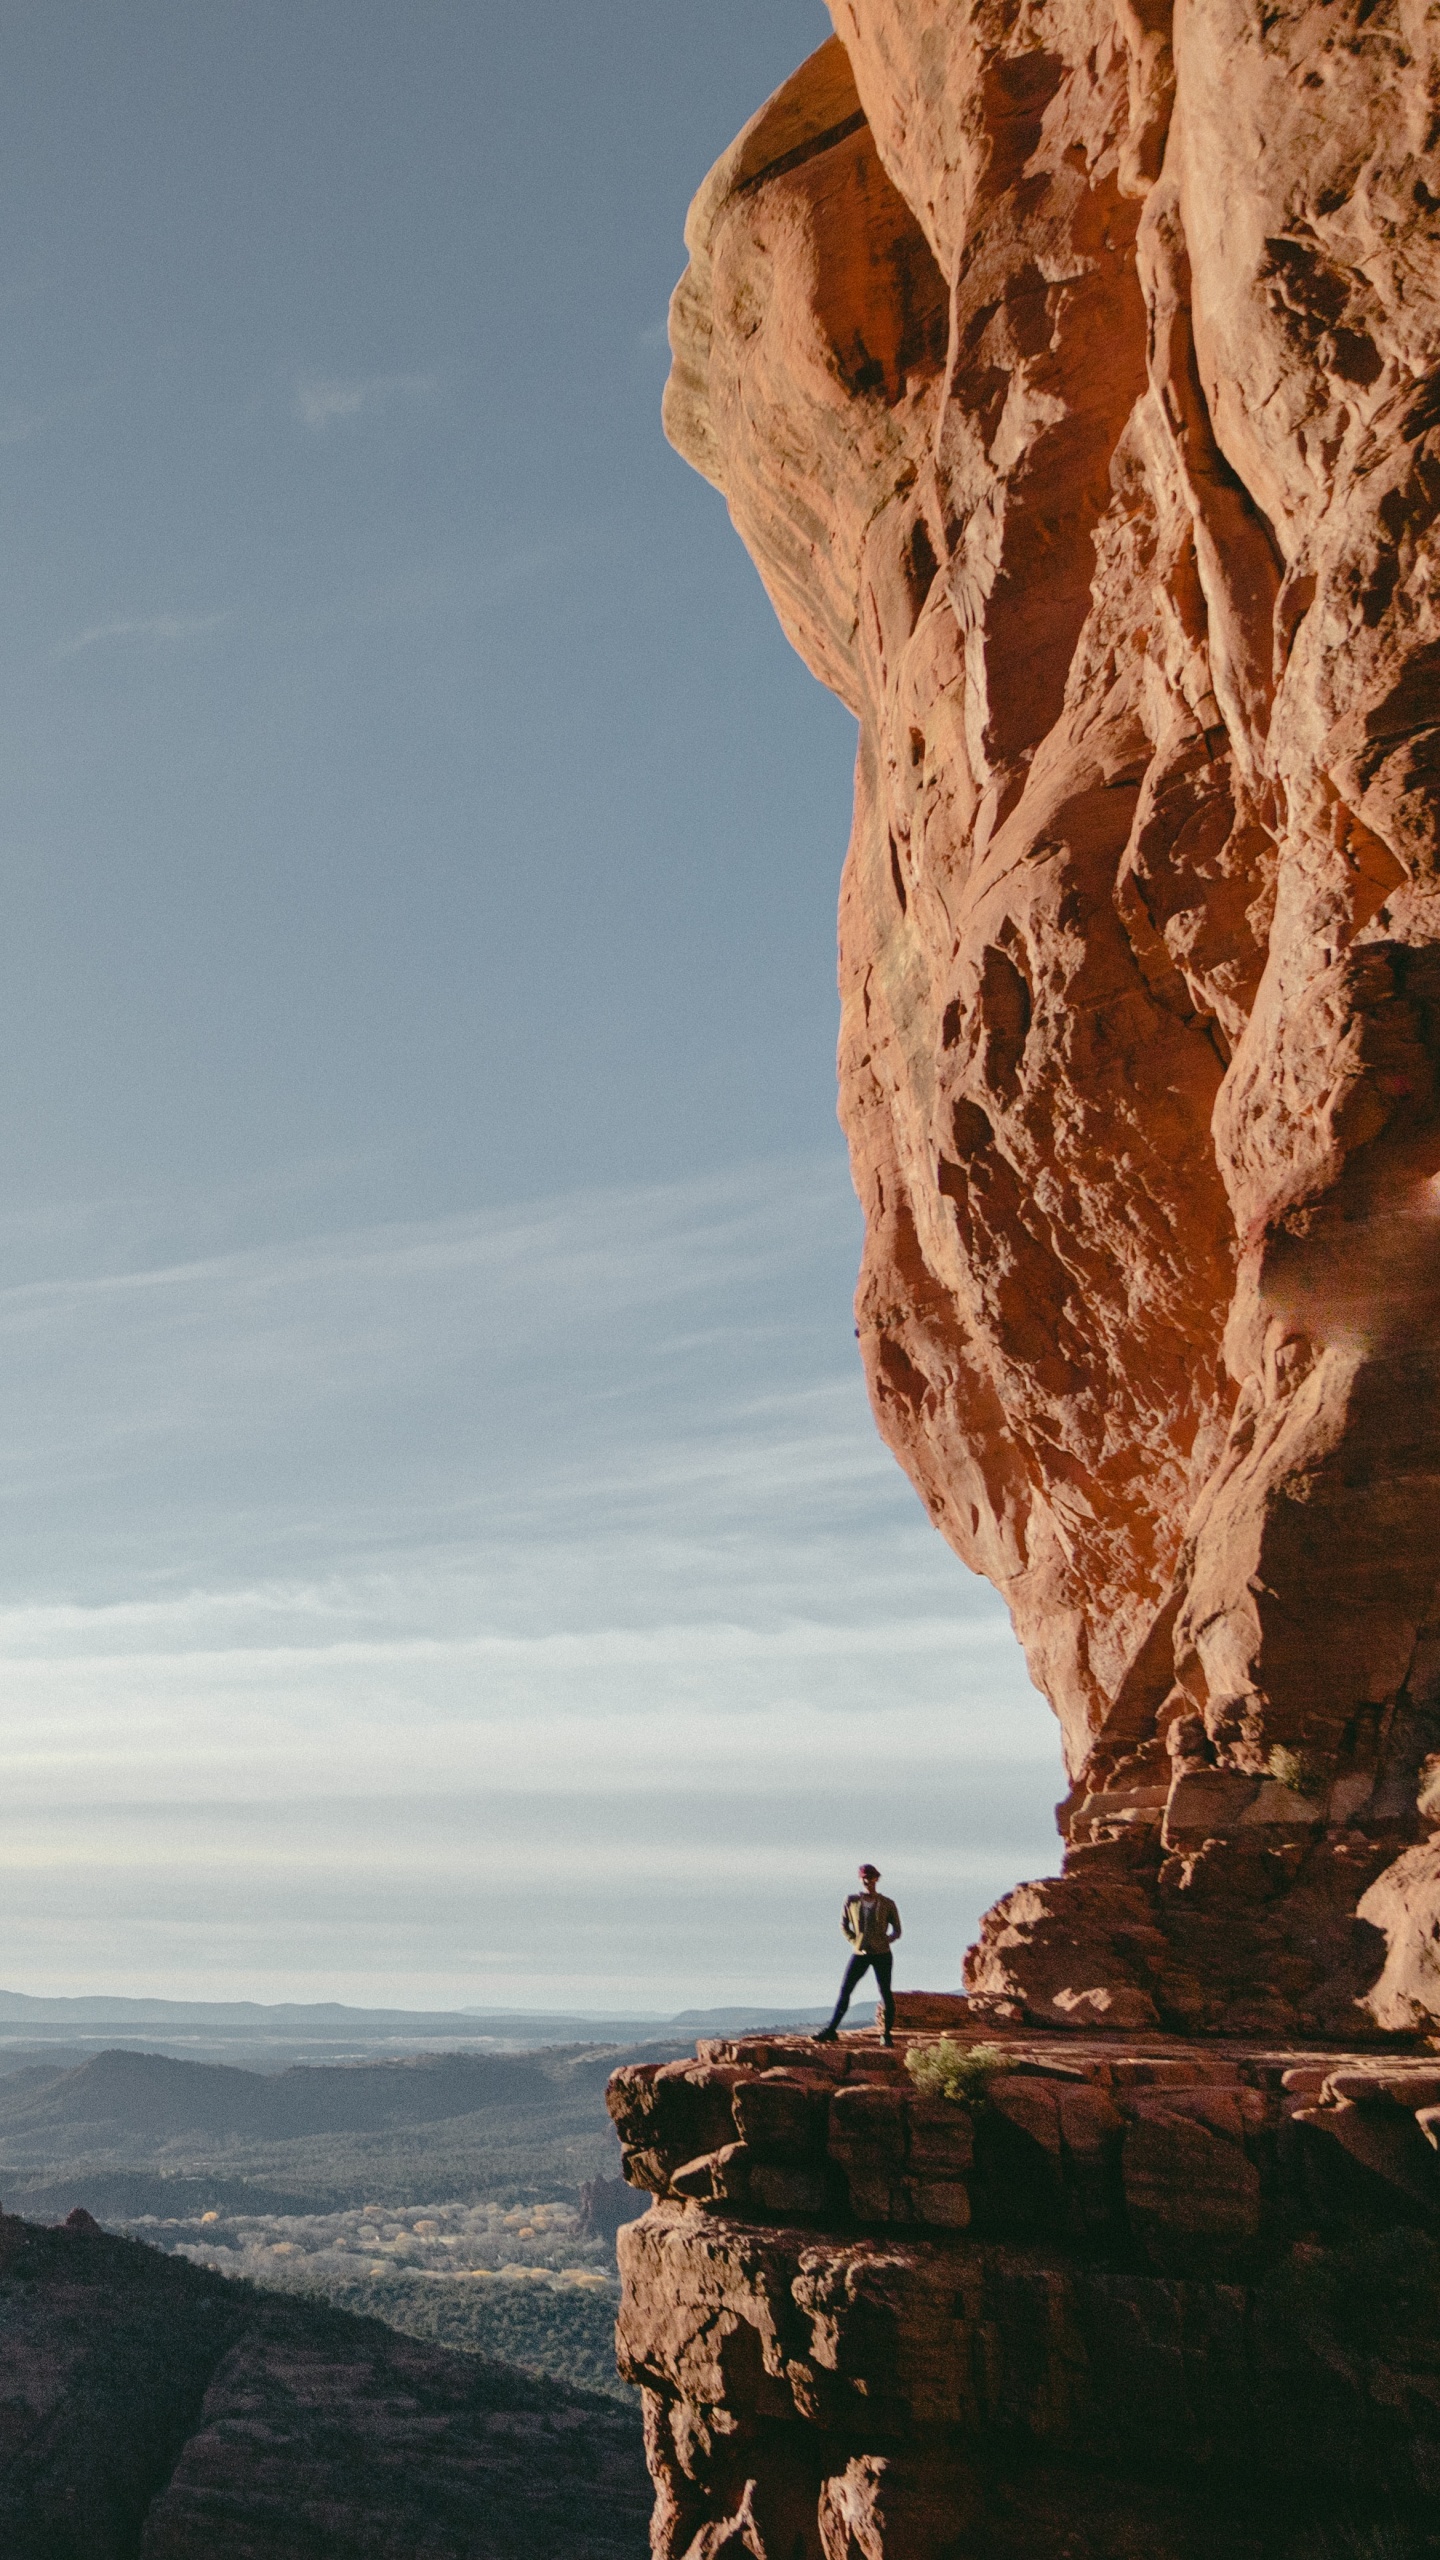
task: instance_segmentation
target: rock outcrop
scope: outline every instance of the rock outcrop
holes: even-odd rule
[[[1061,2038],[1005,2037],[973,2062],[970,2100],[918,2093],[902,2055],[863,2035],[826,2049],[790,2037],[701,2044],[696,2063],[622,2069],[610,2091],[631,2177],[658,2201],[622,2234],[621,2369],[645,2391],[658,2560],[1097,2560],[1413,2560],[1440,2552],[1440,2293],[1440,2059],[1419,2051],[1367,2057],[1222,2040]]]
[[[859,719],[855,823],[841,898],[841,1107],[867,1223],[858,1326],[878,1423],[952,1545],[1001,1589],[1067,1750],[1066,1873],[992,1913],[967,1979],[1002,2018],[1282,2033],[1387,2031],[1440,2018],[1440,1808],[1416,1804],[1440,1731],[1440,935],[1435,852],[1440,739],[1440,120],[1440,21],[1416,1],[831,0],[837,32],[756,117],[699,191],[672,320],[671,438],[723,491],[790,638]]]

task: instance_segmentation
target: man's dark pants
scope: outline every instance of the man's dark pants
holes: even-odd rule
[[[854,1989],[867,1970],[873,1968],[883,2007],[885,2035],[893,2033],[894,2005],[892,1986],[893,1958],[891,1951],[871,1953],[857,1951],[848,1962],[836,2006],[829,2024],[832,2029],[837,2028],[847,2012]]]

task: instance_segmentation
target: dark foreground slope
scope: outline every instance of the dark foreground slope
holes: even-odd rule
[[[44,2229],[0,2214],[0,2548],[9,2560],[549,2560],[641,2560],[649,2502],[637,2421],[612,2404],[472,2358],[451,2355],[314,2303],[263,2294],[93,2228]]]

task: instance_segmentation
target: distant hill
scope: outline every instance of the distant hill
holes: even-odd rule
[[[617,2174],[618,2146],[603,2105],[604,2081],[621,2058],[667,2059],[690,2050],[689,2038],[673,2037],[651,2045],[556,2047],[525,2053],[450,2052],[393,2060],[303,2064],[268,2073],[116,2047],[67,2065],[34,2064],[0,2078],[0,2193],[11,2206],[48,2219],[80,2203],[115,2220],[223,2206],[234,2211],[325,2211],[368,2200],[519,2194],[573,2198],[583,2182]]]
[[[308,2003],[210,2002],[113,1995],[36,1996],[0,1989],[0,2023],[21,2025],[103,2023],[134,2024],[157,2021],[180,2025],[331,2026],[345,2033],[366,2027],[419,2029],[460,2034],[524,2032],[526,2040],[575,2041],[579,2030],[589,2037],[679,2027],[724,2033],[824,2017],[826,2010],[798,2012],[774,2003],[762,2008],[731,2006],[666,2014],[521,2011],[476,2008],[435,2012],[388,2008],[355,2008],[339,2002]]]
[[[404,2061],[295,2066],[268,2074],[120,2049],[102,2052],[72,2070],[33,2069],[0,2082],[0,2133],[40,2139],[47,2133],[105,2129],[153,2141],[200,2133],[288,2140],[315,2134],[369,2132],[438,2123],[504,2105],[541,2107],[555,2103],[555,2084],[530,2061],[517,2057],[464,2054],[427,2055]]]
[[[354,2009],[340,2003],[191,2002],[149,1997],[110,1995],[29,1995],[0,1988],[0,2021],[73,2023],[91,2021],[137,2022],[159,2018],[181,2023],[252,2023],[284,2020],[297,2023],[356,2022],[422,2024],[460,2028],[473,2025],[473,2012],[449,2011],[432,2013],[393,2009]]]
[[[495,2052],[587,2043],[612,2046],[815,2022],[825,2013],[788,2010],[783,2006],[686,2011],[673,2018],[479,2009],[440,2012],[352,2008],[338,2002],[288,2003],[178,2001],[105,1995],[45,1998],[0,1989],[0,2078],[51,2057],[73,2064],[92,2054],[121,2045],[184,2059],[275,2069],[294,2063],[462,2050]]]
[[[604,2107],[604,2082],[620,2060],[667,2060],[692,2050],[688,2036],[635,2045],[588,2045],[303,2065],[268,2073],[113,2047],[73,2063],[35,2065],[0,2079],[0,2192],[11,2212],[54,2224],[78,2207],[172,2250],[192,2250],[225,2272],[378,2316],[399,2329],[613,2394],[614,2247],[577,2220],[586,2195],[642,2202],[618,2184],[620,2148]],[[0,2556],[11,2558],[0,2502]],[[6,2419],[0,2400],[0,2459]]]

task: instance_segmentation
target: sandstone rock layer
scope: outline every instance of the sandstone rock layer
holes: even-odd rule
[[[901,2057],[858,2035],[827,2049],[784,2037],[702,2045],[696,2063],[622,2069],[610,2090],[630,2173],[658,2202],[621,2234],[620,2366],[645,2392],[657,2560],[1108,2560],[1337,2560],[1362,2553],[1411,2560],[1440,2552],[1437,2279],[1440,2274],[1440,2066],[1432,2054],[1370,2056],[1219,2041],[1065,2039],[1006,2036],[969,2104],[917,2093]]]
[[[968,1979],[1004,2013],[1050,2022],[1319,2029],[1439,2018],[1440,1857],[1417,1799],[1440,1736],[1440,917],[1436,873],[1440,649],[1435,523],[1440,494],[1440,20],[1418,0],[1055,0],[831,0],[837,33],[751,122],[696,197],[672,320],[671,438],[721,488],[794,646],[859,719],[855,823],[841,897],[841,1108],[867,1224],[858,1323],[878,1424],[958,1554],[1004,1592],[1036,1680],[1057,1709],[1071,1775],[1065,1876],[992,1914]]]

